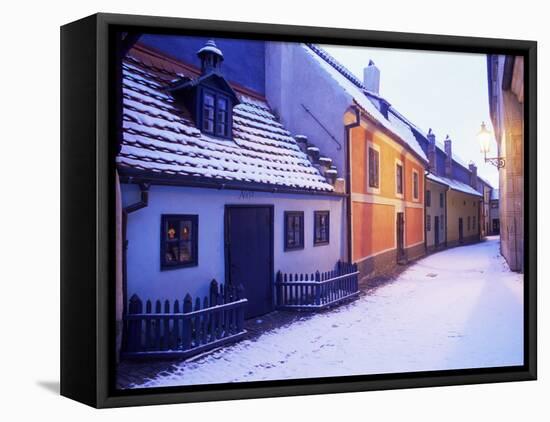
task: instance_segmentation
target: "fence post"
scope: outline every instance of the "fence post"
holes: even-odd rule
[[[316,284],[315,287],[315,303],[318,307],[321,303],[321,285],[320,283],[321,279],[320,272],[318,271],[316,271],[315,276],[315,281],[320,284]]]
[[[141,343],[141,320],[130,320],[128,326],[128,350],[133,352],[139,350]],[[129,306],[128,310],[129,314],[138,314],[142,313],[142,308],[143,308],[141,299],[135,294],[129,299]]]
[[[277,307],[282,305],[282,285],[281,287],[282,279],[282,272],[279,270],[276,275],[276,288],[275,295]]]
[[[189,349],[191,345],[191,329],[192,329],[190,317],[184,315],[183,319],[182,336],[182,349],[185,350]],[[184,314],[188,313],[192,311],[192,299],[189,293],[187,293],[184,299],[183,310]]]
[[[241,332],[244,328],[244,306],[239,306],[237,309],[237,319],[236,323],[237,327],[237,332]],[[237,287],[237,300],[243,299],[244,297],[244,287],[241,283]]]
[[[179,322],[180,322],[178,313],[179,314],[180,312],[179,301],[176,299],[174,303],[174,307],[173,309],[175,314],[173,320],[172,340],[173,342],[172,347],[177,349],[179,347],[180,341],[180,333]]]
[[[210,284],[210,307],[214,307],[218,305],[218,299],[219,293],[217,280],[213,279]],[[217,312],[211,312],[211,324],[212,328],[211,330],[212,340],[218,338],[218,327],[220,318]]]

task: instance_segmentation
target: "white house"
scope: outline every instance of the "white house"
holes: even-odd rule
[[[343,183],[329,157],[320,157],[317,148],[306,150],[303,138],[292,136],[277,119],[264,96],[251,88],[226,80],[222,66],[225,54],[210,40],[198,53],[201,69],[140,44],[133,46],[123,63],[123,140],[116,161],[120,182],[121,204],[125,220],[125,264],[124,303],[135,293],[143,300],[181,300],[188,293],[195,297],[207,295],[211,280],[215,279],[220,283],[242,284],[248,302],[247,317],[253,317],[271,311],[274,306],[274,274],[278,271],[300,273],[331,270],[345,256],[344,201]]]

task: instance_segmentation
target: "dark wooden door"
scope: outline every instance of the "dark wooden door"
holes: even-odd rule
[[[404,235],[404,213],[398,211],[397,216],[396,222],[397,244],[397,261],[400,262],[404,260],[405,258]]]
[[[439,244],[440,240],[439,236],[440,230],[440,223],[439,216],[434,216],[434,228],[433,226],[434,232],[434,245],[436,248]]]
[[[271,206],[227,206],[225,222],[226,226],[226,272],[229,282],[235,285],[243,284],[244,288],[244,294],[248,301],[245,317],[251,318],[273,311],[273,290],[272,286],[273,262],[273,211]]]
[[[460,218],[458,220],[459,241],[459,243],[463,243],[463,220],[464,219]]]

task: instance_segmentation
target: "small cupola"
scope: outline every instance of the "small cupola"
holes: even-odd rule
[[[210,39],[206,43],[197,53],[197,54],[201,61],[201,74],[204,75],[211,73],[221,73],[221,64],[224,59],[222,51],[218,48],[214,40]]]

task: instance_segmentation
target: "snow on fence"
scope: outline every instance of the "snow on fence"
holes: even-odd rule
[[[338,304],[343,301],[356,297],[359,294],[357,265],[338,261],[335,270],[324,272],[317,272],[310,274],[290,274],[279,271],[276,276],[276,289],[277,307],[280,309],[296,309],[315,310]]]
[[[128,358],[147,357],[145,358],[159,357],[168,358],[172,357],[185,358],[240,339],[247,333],[244,327],[244,308],[247,303],[242,285],[237,286],[229,285],[224,289],[224,284],[218,285],[215,279],[211,281],[209,297],[204,296],[201,307],[201,299],[197,296],[193,307],[193,299],[188,293],[185,297],[180,310],[180,303],[177,299],[172,304],[167,300],[163,303],[156,299],[153,313],[153,301],[146,300],[144,313],[142,300],[134,293],[129,302],[128,313],[125,318],[125,338],[122,356]]]

